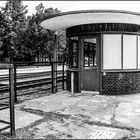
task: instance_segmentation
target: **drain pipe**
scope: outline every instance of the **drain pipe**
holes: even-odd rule
[[[73,97],[74,95],[74,72],[71,72],[71,93]]]

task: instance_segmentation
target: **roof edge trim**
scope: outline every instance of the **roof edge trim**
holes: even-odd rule
[[[61,12],[57,14],[51,15],[42,19],[39,23],[40,25],[42,21],[43,22],[45,20],[60,16],[68,15],[72,14],[76,14],[89,13],[119,13],[128,14],[140,16],[140,13],[136,12],[121,10],[80,10],[76,11],[72,11],[66,12]]]

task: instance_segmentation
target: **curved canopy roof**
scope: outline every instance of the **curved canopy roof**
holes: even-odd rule
[[[49,17],[42,20],[40,24],[41,24],[41,26],[47,29],[54,30],[52,31],[58,30],[65,31],[67,28],[78,25],[94,23],[123,23],[136,24],[140,25],[140,13],[133,12],[127,11],[109,10],[84,10],[82,11],[75,11],[60,13]]]

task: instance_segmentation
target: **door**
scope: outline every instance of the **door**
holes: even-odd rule
[[[96,91],[98,90],[97,86],[98,87],[97,81],[98,77],[98,70],[97,57],[98,59],[97,52],[98,52],[97,49],[98,45],[97,47],[97,37],[89,37],[87,38],[82,38],[82,53],[81,57],[82,55],[81,64],[82,64],[81,67],[81,78],[82,76],[81,83],[81,89],[83,90],[92,91]]]

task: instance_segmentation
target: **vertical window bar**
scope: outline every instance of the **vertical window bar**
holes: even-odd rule
[[[84,55],[83,53],[84,57],[84,61],[83,59],[84,63],[84,68],[86,66],[85,57],[85,50],[84,39],[83,42],[83,48],[84,52],[83,50]]]
[[[138,69],[138,36],[137,34],[136,41],[136,69]]]
[[[104,66],[104,60],[103,62],[104,55],[104,51],[103,53],[104,47],[104,43],[103,45],[104,39],[104,34],[101,34],[101,70],[103,70]],[[106,23],[105,25],[107,25]],[[107,26],[106,27],[107,29]]]
[[[121,34],[121,68],[123,71],[123,34]]]
[[[90,53],[89,55],[90,52],[89,47],[90,49],[89,44],[88,42],[87,48],[88,50],[87,49],[88,55],[87,53],[88,59],[88,68],[90,65],[89,59],[90,61],[89,57]]]
[[[94,44],[92,47],[92,64],[94,68],[94,54],[93,56],[94,52]]]

